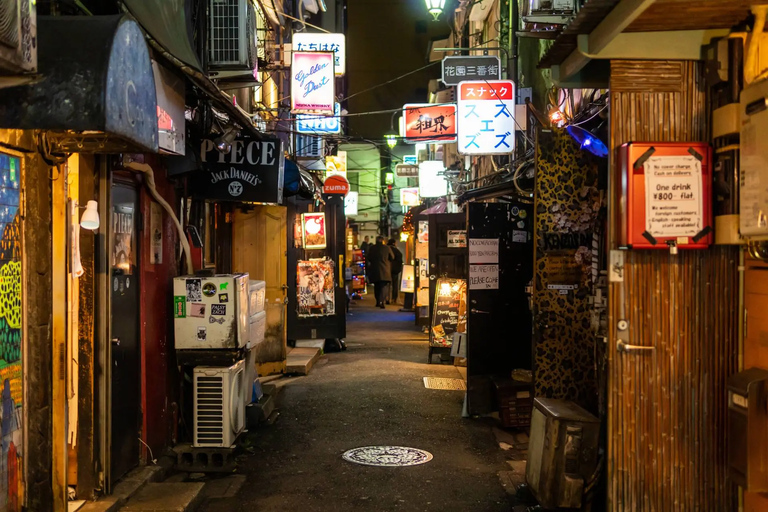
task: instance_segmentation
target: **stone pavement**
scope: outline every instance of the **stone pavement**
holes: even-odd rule
[[[511,469],[493,431],[493,419],[461,419],[463,392],[425,389],[422,380],[424,376],[457,378],[461,375],[452,365],[426,364],[427,339],[413,323],[413,313],[398,313],[399,306],[387,306],[386,310],[372,308],[373,300],[367,299],[353,302],[348,322],[347,351],[323,355],[308,376],[281,379],[280,419],[273,425],[250,433],[244,444],[253,454],[243,458],[237,472],[245,476],[245,483],[235,497],[210,499],[199,509],[210,512],[253,511],[265,512],[302,511],[423,511],[490,512],[511,510],[510,502],[498,474]],[[395,445],[419,448],[433,453],[433,460],[423,465],[403,468],[361,466],[344,461],[341,456],[345,450],[368,445]]]

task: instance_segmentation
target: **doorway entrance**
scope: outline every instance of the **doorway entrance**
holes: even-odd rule
[[[127,182],[115,182],[112,187],[112,200],[111,221],[112,235],[110,257],[111,321],[111,417],[110,476],[113,483],[139,463],[140,393],[139,296],[137,217],[138,209],[138,193],[136,188]]]

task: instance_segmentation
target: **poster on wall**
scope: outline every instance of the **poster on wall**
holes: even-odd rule
[[[291,113],[302,113],[334,115],[335,105],[334,52],[294,52],[292,57],[291,70]]]
[[[415,289],[415,284],[414,265],[403,265],[402,275],[401,280],[401,284],[400,288],[403,293],[414,293]]]
[[[430,346],[437,347],[450,347],[453,343],[453,332],[466,332],[466,281],[458,279],[441,278],[437,280],[434,309],[430,334]]]
[[[418,223],[418,239],[417,237],[419,243],[427,243],[429,239],[429,222],[425,220],[419,220]]]
[[[347,176],[347,151],[338,151],[336,155],[329,155],[325,157],[326,169],[326,178],[335,175],[340,175],[346,178]]]
[[[335,314],[335,297],[334,264],[332,260],[322,259],[324,260],[300,260],[297,265],[297,295],[298,317],[329,316]]]
[[[315,249],[322,249],[326,247],[325,216],[324,212],[319,212],[315,213],[302,213],[302,223],[303,247],[308,250]]]
[[[131,275],[133,268],[133,261],[134,257],[133,250],[133,210],[132,206],[124,206],[119,204],[114,206],[113,213],[113,228],[114,240],[112,258],[112,267],[116,269],[120,269],[123,275]]]
[[[693,156],[652,156],[644,162],[645,187],[646,193],[646,230],[651,236],[660,238],[669,237],[694,237],[705,228],[702,187],[702,162]]]
[[[24,495],[23,488],[24,468],[27,463],[25,459],[24,421],[23,360],[24,331],[22,327],[22,309],[23,299],[21,254],[22,250],[21,221],[19,207],[20,202],[21,158],[0,151],[0,230],[3,240],[0,244],[0,273],[2,277],[3,313],[0,317],[1,346],[0,361],[0,385],[2,389],[2,462],[0,466],[0,510],[20,510]]]

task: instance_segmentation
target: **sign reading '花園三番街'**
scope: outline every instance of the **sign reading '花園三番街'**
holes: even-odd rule
[[[208,139],[202,140],[200,156],[203,169],[190,174],[190,185],[195,198],[219,201],[230,201],[264,203],[282,203],[284,156],[281,139],[266,137],[260,141],[247,137],[240,137],[231,143],[231,150],[227,153],[223,153],[218,150],[213,140]]]

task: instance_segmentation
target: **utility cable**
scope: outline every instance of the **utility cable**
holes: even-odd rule
[[[441,61],[435,61],[424,66],[394,78],[390,80],[379,84],[359,92],[350,95],[346,97],[338,101],[340,102],[345,101],[351,98],[370,91],[384,86],[411,75],[426,69],[437,64],[441,64]]]

